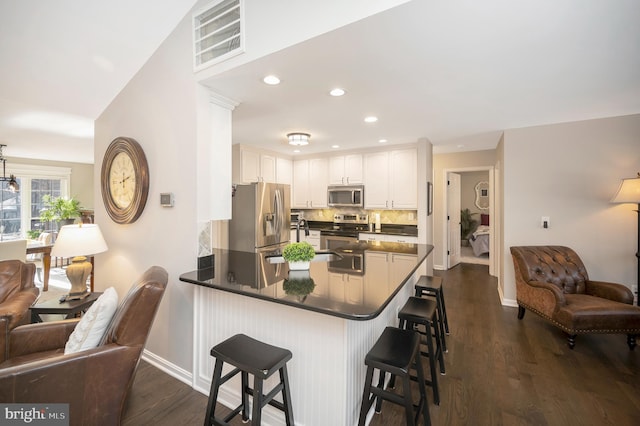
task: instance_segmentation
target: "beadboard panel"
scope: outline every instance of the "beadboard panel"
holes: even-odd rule
[[[213,373],[214,359],[210,355],[210,349],[218,343],[238,333],[242,333],[267,343],[292,350],[293,356],[288,365],[295,424],[301,426],[326,425],[357,425],[366,370],[363,360],[386,325],[397,325],[397,313],[401,306],[412,293],[415,276],[398,294],[378,317],[368,321],[353,321],[199,286],[196,290],[194,367],[194,388],[208,395]],[[233,408],[240,403],[240,376],[224,384],[220,391],[218,401],[226,406]],[[284,416],[275,408],[268,406],[263,409],[263,425],[284,425]],[[271,389],[278,381],[276,373],[265,383],[265,389]],[[224,374],[231,369],[225,367]]]

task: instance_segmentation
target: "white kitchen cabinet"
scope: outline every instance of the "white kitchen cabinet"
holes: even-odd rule
[[[406,149],[371,153],[365,155],[364,160],[365,209],[417,209],[417,151],[414,147]]]
[[[390,175],[390,197],[392,209],[417,209],[417,150],[414,148],[401,150],[391,151],[389,161]]]
[[[379,252],[367,251],[365,254],[365,262],[367,282],[366,283],[368,290],[366,295],[376,299],[378,292],[370,292],[369,289],[379,288],[380,290],[378,298],[382,299],[389,290],[386,286],[395,285],[406,277],[414,266],[417,255],[386,252]],[[367,300],[366,303],[379,302],[379,300]]]
[[[326,158],[298,160],[293,162],[293,173],[292,208],[323,208],[327,206],[327,183],[328,179],[327,160]]]
[[[332,185],[362,184],[363,180],[363,157],[359,154],[349,154],[351,155],[339,156],[334,156],[329,159],[329,176],[328,183]]]
[[[387,209],[389,204],[389,157],[388,152],[376,152],[364,155],[364,176],[365,192],[364,203],[366,209]]]
[[[233,183],[238,184],[243,184],[255,182],[271,182],[291,184],[292,179],[291,166],[291,160],[274,155],[269,153],[239,145],[234,145],[233,152]]]
[[[362,276],[354,275],[343,273],[339,273],[329,272],[329,295],[332,300],[355,304],[363,304],[364,280]]]

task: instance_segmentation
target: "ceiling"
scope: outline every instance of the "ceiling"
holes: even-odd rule
[[[434,144],[434,152],[452,152],[494,148],[503,129],[640,113],[640,25],[640,1],[575,0],[514,2],[506,0],[444,2],[416,0],[220,74],[204,82],[217,93],[240,103],[233,115],[233,143],[246,143],[293,155],[292,148],[286,144],[286,134],[295,130],[311,133],[311,143],[295,156],[330,151],[333,144],[344,150],[377,147],[383,137],[388,145],[410,143],[426,137]],[[5,156],[58,159],[93,162],[92,137],[71,137],[41,130],[26,129],[14,118],[21,113],[36,111],[73,115],[92,122],[99,115],[191,7],[194,1],[118,1],[104,2],[27,0],[0,3],[0,61],[3,77],[0,81],[0,142],[7,144]],[[260,80],[267,74],[277,74],[283,82],[277,86],[267,86]],[[336,85],[347,90],[346,95],[334,99],[327,92]],[[363,123],[364,116],[377,115],[377,123]],[[151,3],[155,9],[150,20],[147,16]]]

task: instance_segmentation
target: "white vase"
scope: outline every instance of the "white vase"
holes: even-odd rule
[[[310,267],[310,262],[308,261],[289,261],[289,269],[292,270],[308,270]]]

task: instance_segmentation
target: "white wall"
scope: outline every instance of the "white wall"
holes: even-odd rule
[[[640,169],[640,115],[627,116],[509,130],[504,131],[504,254],[504,304],[514,304],[516,298],[513,265],[509,247],[520,245],[543,245],[552,244],[569,246],[579,254],[587,268],[590,278],[621,283],[630,287],[636,283],[637,217],[633,205],[618,205],[609,203],[623,178],[635,176]],[[541,216],[550,216],[550,229],[541,228]]]
[[[95,203],[96,221],[101,227],[109,248],[107,252],[96,257],[96,287],[99,291],[113,284],[121,298],[136,278],[152,265],[160,265],[169,271],[169,283],[146,348],[166,361],[191,372],[192,354],[193,288],[177,280],[180,274],[195,268],[197,247],[196,234],[197,220],[196,197],[197,107],[198,93],[192,70],[189,19],[186,19],[128,84],[96,121],[95,136],[95,192],[97,200],[101,200],[100,177],[103,156],[110,142],[118,136],[132,137],[138,141],[144,150],[149,164],[150,182],[149,195],[145,210],[135,224],[119,225],[110,220],[101,201]],[[173,192],[175,196],[175,208],[162,208],[159,203],[160,192]]]

